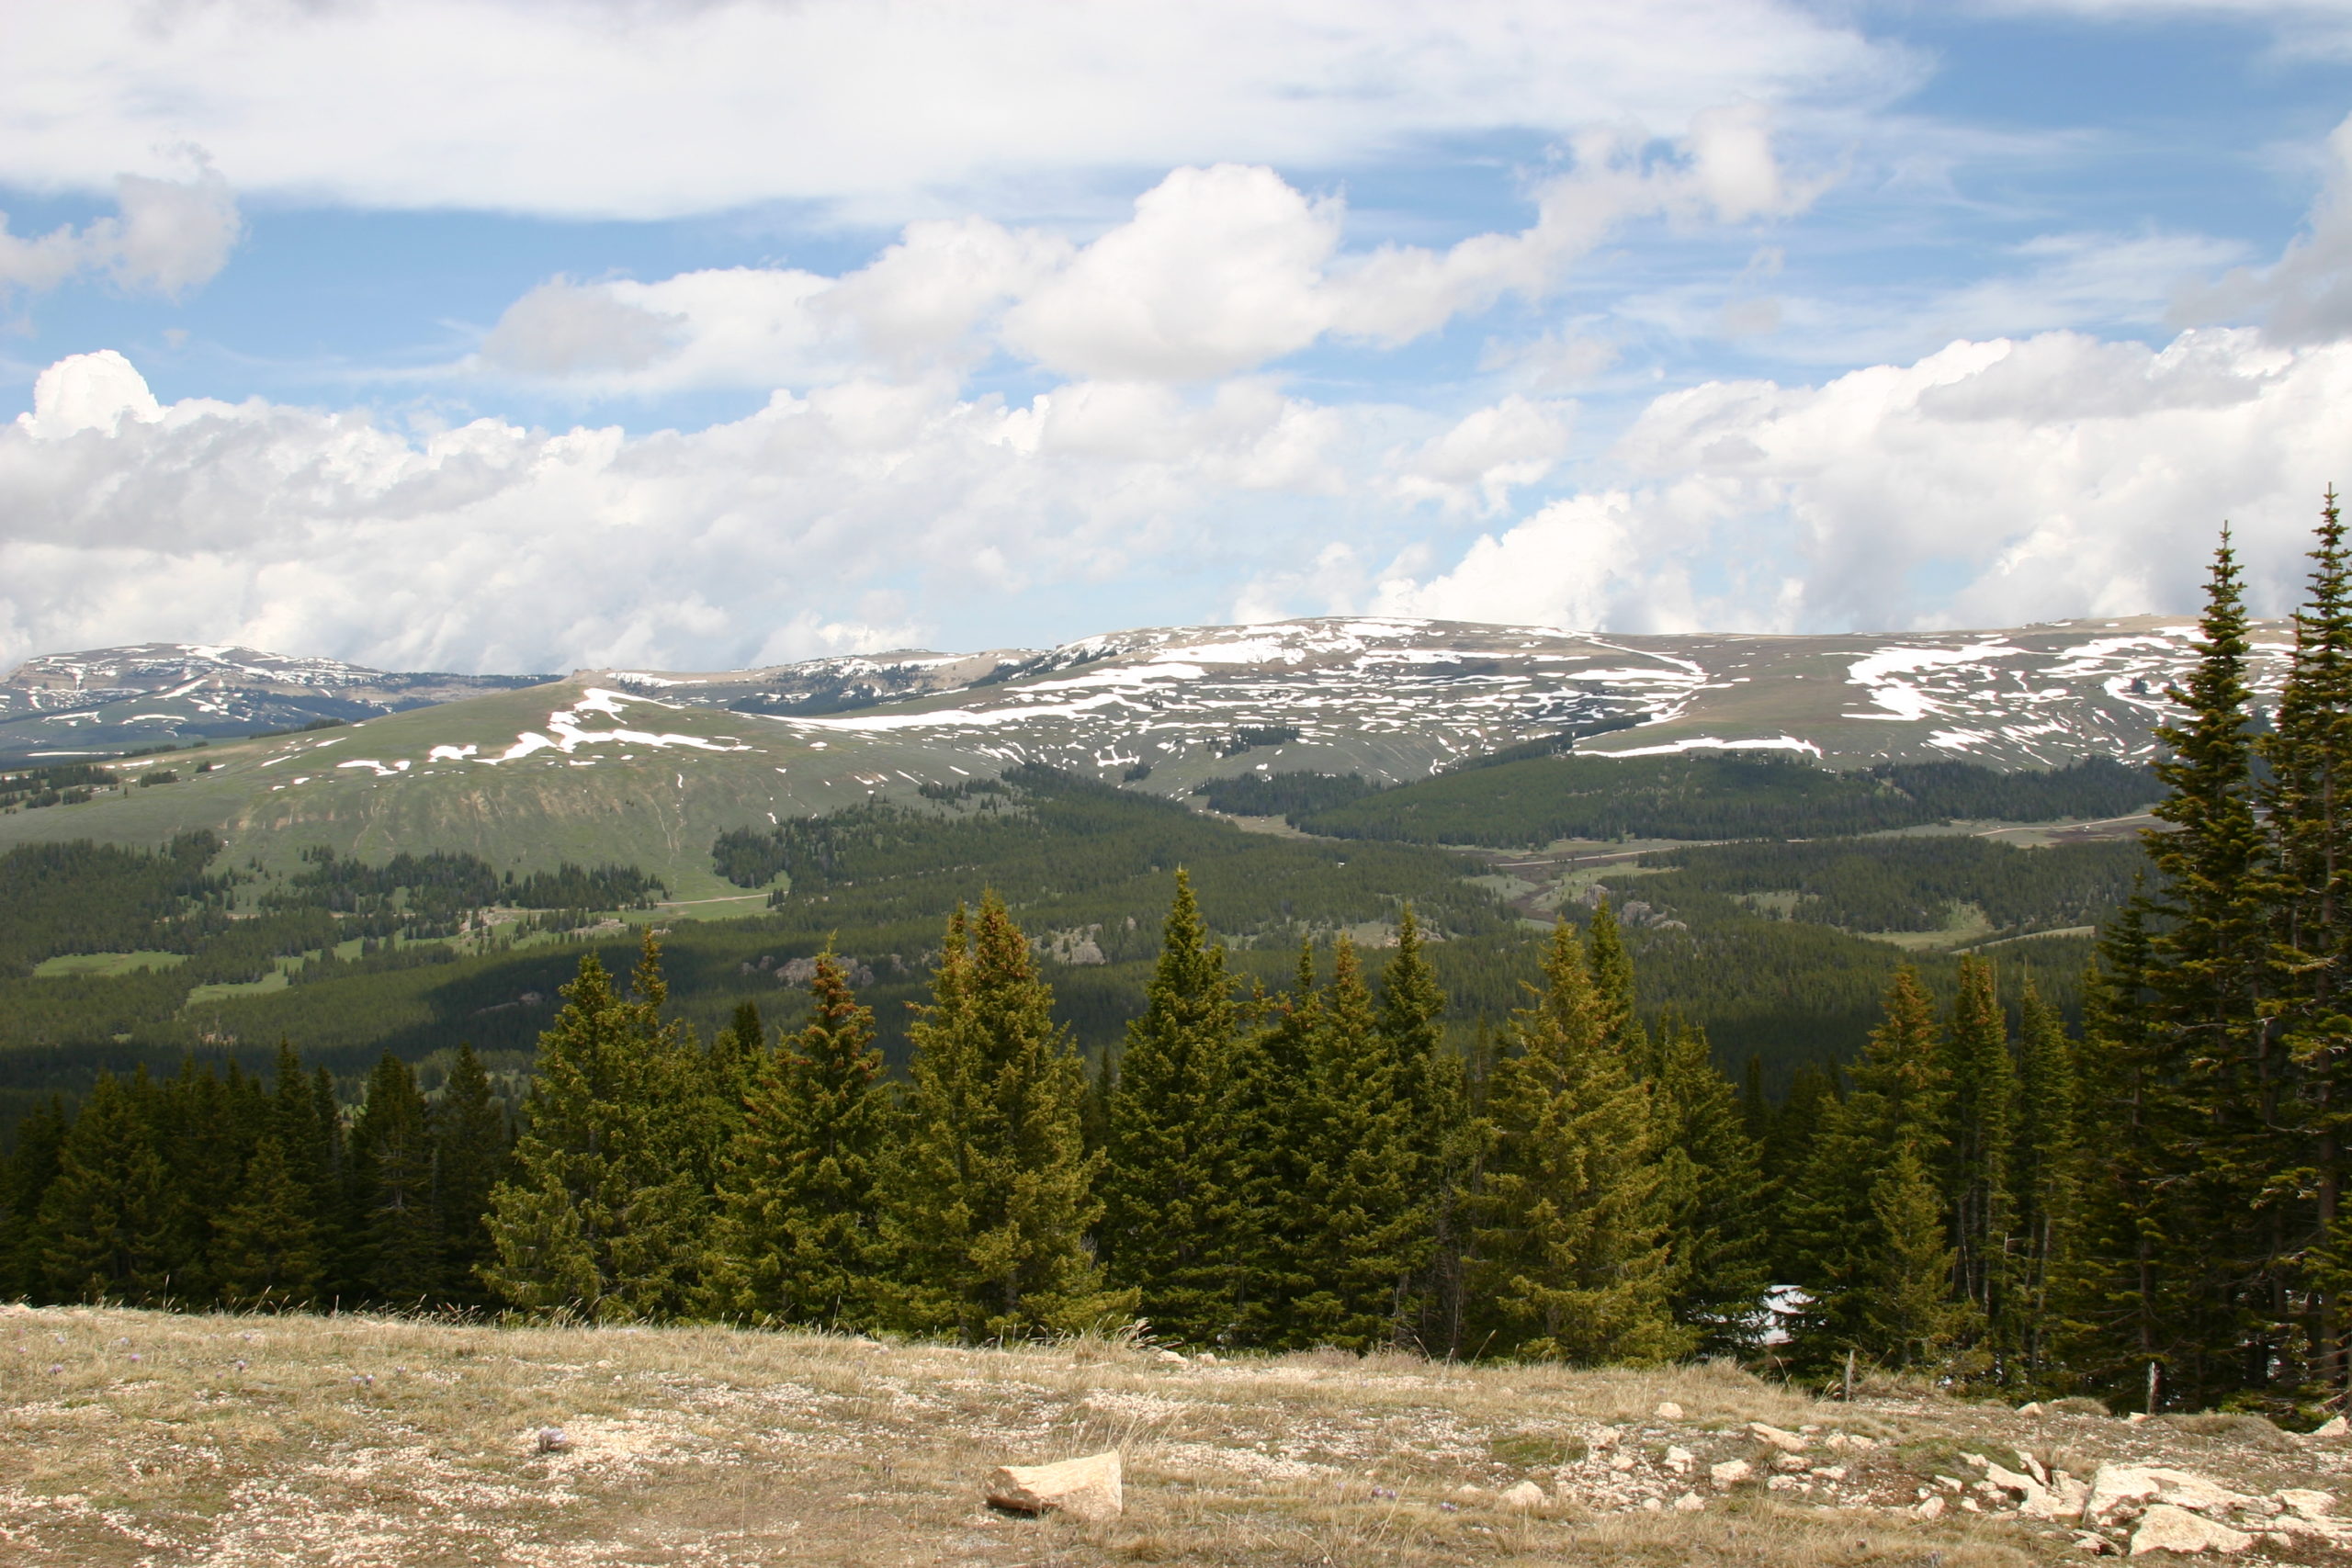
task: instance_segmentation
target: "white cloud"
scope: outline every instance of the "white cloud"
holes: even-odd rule
[[[1330,168],[1494,130],[1560,135],[1603,124],[1679,130],[1715,107],[1747,100],[1786,107],[1883,99],[1920,74],[1919,62],[1792,0],[1464,0],[1440,8],[1407,0],[1200,0],[1188,6],[976,6],[958,0],[741,0],[727,5],[556,6],[531,0],[408,0],[400,6],[307,4],[290,0],[85,0],[17,9],[0,61],[0,183],[96,190],[159,143],[202,142],[251,190],[367,206],[655,218],[776,201],[846,202],[867,220],[927,215],[942,190],[1060,201],[1073,177],[1231,162]],[[1706,176],[1728,199],[1770,202],[1735,126],[1707,140]]]
[[[2302,231],[2268,268],[2236,268],[2207,287],[2183,291],[2176,314],[2188,321],[2261,321],[2268,335],[2284,344],[2304,344],[2337,340],[2352,334],[2352,118],[2346,118],[2328,137],[2322,161],[2325,178]]]
[[[1538,403],[1514,392],[1497,403],[1470,412],[1446,432],[1430,439],[1401,465],[1393,488],[1405,499],[1434,501],[1451,511],[1475,510],[1490,515],[1504,510],[1512,491],[1534,484],[1550,472],[1567,448],[1571,411],[1566,405]]]
[[[193,178],[176,181],[122,173],[112,181],[118,214],[97,219],[77,230],[69,224],[35,237],[11,233],[6,214],[0,214],[0,296],[11,289],[48,290],[81,276],[101,276],[124,291],[152,293],[176,299],[218,275],[244,231],[236,202],[223,177],[198,153]]]
[[[2340,412],[2352,395],[2352,344],[2280,351],[2249,331],[2188,332],[2160,350],[2060,333],[2021,341],[1962,342],[1909,365],[1879,365],[1812,387],[1714,381],[1655,399],[1610,455],[1616,484],[1559,502],[1475,544],[1447,570],[1386,581],[1372,601],[1382,611],[1640,629],[1674,626],[1764,630],[2006,626],[2043,618],[2188,609],[2196,603],[2205,558],[2223,520],[2233,522],[2267,607],[2288,604],[2301,571],[2304,536],[2324,486],[2345,478]]]

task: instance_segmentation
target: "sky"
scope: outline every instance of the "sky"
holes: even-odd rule
[[[2219,530],[2231,526],[2261,613],[2290,608],[2324,490],[2352,481],[2352,0],[0,0],[0,660],[149,640],[236,644],[408,670],[726,669],[891,648],[1037,648],[1127,626],[1402,615],[1611,631],[1906,631],[2194,610]]]

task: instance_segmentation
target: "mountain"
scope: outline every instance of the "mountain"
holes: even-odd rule
[[[0,682],[0,761],[78,759],[276,729],[295,729],[322,719],[342,722],[545,682],[554,676],[471,676],[444,673],[390,673],[327,659],[291,657],[235,647],[172,644],[143,645],[35,657]]]

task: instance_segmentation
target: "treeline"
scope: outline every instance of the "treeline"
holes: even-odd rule
[[[537,871],[518,878],[511,870],[503,874],[480,857],[463,852],[397,853],[383,864],[368,864],[319,845],[301,852],[306,869],[263,895],[263,906],[275,908],[317,908],[338,914],[371,917],[384,929],[366,931],[372,937],[401,932],[415,939],[454,935],[472,914],[492,907],[537,909],[620,909],[647,908],[667,889],[657,879],[633,866],[608,864],[591,868],[562,862],[554,872]]]
[[[0,855],[0,973],[25,972],[53,954],[142,950],[185,952],[225,925],[226,881],[208,876],[205,870],[223,847],[215,834],[199,830],[176,836],[158,853],[81,841],[21,846]]]
[[[365,1104],[346,1116],[323,1069],[307,1074],[291,1047],[280,1046],[274,1081],[189,1064],[170,1078],[103,1076],[74,1115],[52,1101],[20,1122],[12,1154],[0,1167],[0,1296],[48,1301],[119,1300],[187,1308],[349,1303],[488,1305],[494,1300],[478,1275],[492,1254],[482,1218],[509,1157],[508,1117],[473,1052],[461,1048],[440,1092],[428,1101],[413,1068],[387,1055],[369,1079]]]
[[[1884,764],[1862,772],[1837,773],[1795,759],[1702,753],[1671,757],[1614,759],[1567,754],[1483,766],[1287,813],[1294,825],[1322,836],[1506,848],[1543,844],[1559,839],[1771,839],[1849,836],[1955,819],[2041,820],[2109,818],[2143,808],[2160,791],[2146,770],[2099,758],[2043,773],[2001,773],[1963,762]],[[1269,776],[1265,791],[1309,799],[1324,774]]]

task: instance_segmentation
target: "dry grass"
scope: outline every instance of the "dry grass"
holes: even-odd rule
[[[2040,1419],[1913,1396],[1825,1405],[1724,1368],[1585,1372],[1315,1354],[1205,1365],[1162,1363],[1148,1350],[1106,1342],[986,1351],[719,1329],[499,1328],[368,1317],[177,1315],[125,1310],[13,1310],[0,1319],[0,1562],[14,1564],[855,1563],[1029,1567],[1109,1562],[1331,1565],[1517,1563],[1987,1567],[2073,1556],[2066,1534],[2028,1521],[1958,1513],[1930,1523],[1909,1517],[1917,1488],[1954,1447],[2063,1449],[2078,1466],[2161,1442],[2242,1484],[2315,1484],[2311,1456],[2234,1447],[2211,1437],[2067,1415]],[[1128,1511],[1109,1526],[999,1517],[978,1506],[978,1483],[989,1467],[1112,1448],[1127,1455]],[[1750,1420],[1815,1429],[1815,1459],[1838,1458],[1848,1474],[1713,1487],[1708,1464],[1773,1454],[1743,1430]],[[1500,1508],[1493,1495],[1523,1478],[1544,1484],[1551,1500],[1532,1514]],[[1703,1495],[1703,1512],[1670,1511],[1684,1492]],[[538,1451],[544,1427],[566,1434],[560,1451]],[[1682,1405],[1679,1423],[1652,1416],[1665,1399]]]

